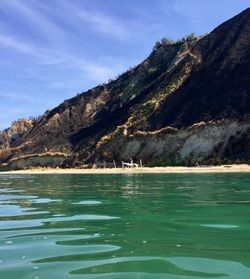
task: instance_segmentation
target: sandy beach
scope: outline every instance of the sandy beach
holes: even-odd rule
[[[0,172],[0,174],[126,174],[149,173],[225,173],[250,172],[250,165],[244,164],[239,165],[232,165],[210,166],[186,167],[185,166],[171,167],[153,167],[123,168],[125,169],[119,168],[86,169],[72,168],[68,169],[52,168],[38,168],[23,170],[10,171],[6,171]]]

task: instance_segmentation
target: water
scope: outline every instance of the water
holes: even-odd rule
[[[76,278],[89,279],[97,278],[124,279],[140,278],[153,279],[192,279],[205,278],[250,279],[250,174],[158,174],[114,175],[0,175],[0,279]]]

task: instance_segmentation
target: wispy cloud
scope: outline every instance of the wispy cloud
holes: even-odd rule
[[[144,33],[149,34],[154,27],[151,16],[146,21],[138,20],[139,16],[135,15],[128,17],[124,14],[119,17],[117,13],[83,1],[54,0],[50,1],[22,0],[0,0],[0,14],[4,16],[0,22],[0,47],[2,55],[2,61],[6,58],[5,64],[0,67],[3,76],[2,80],[10,83],[0,85],[0,97],[3,104],[9,104],[13,110],[8,112],[8,120],[4,115],[0,115],[0,122],[5,123],[11,119],[38,114],[34,111],[42,111],[46,108],[55,106],[66,97],[71,97],[74,93],[83,91],[116,76],[131,66],[131,58],[121,59],[121,52],[116,52],[115,48],[123,47],[125,41],[130,44],[134,41],[138,42],[147,37]],[[19,110],[14,109],[20,102]],[[112,46],[106,45],[109,41]],[[133,61],[132,66],[137,62]],[[124,49],[120,51],[128,51]]]
[[[92,62],[66,52],[50,50],[51,49],[45,49],[37,46],[25,41],[16,39],[15,37],[3,34],[0,34],[0,45],[13,49],[18,52],[25,55],[34,57],[35,58],[34,62],[35,64],[55,66],[63,66],[66,68],[72,68],[77,69],[90,78],[99,82],[104,82],[109,78],[114,76],[119,70],[123,70],[123,67],[118,67],[112,63],[108,65],[101,63]]]
[[[124,26],[119,23],[118,20],[113,17],[109,16],[96,12],[95,13],[82,10],[78,10],[76,14],[78,17],[86,22],[90,23],[91,27],[100,32],[105,34],[106,35],[115,37],[119,39],[126,39],[130,37],[130,33],[128,29]]]
[[[44,32],[53,35],[59,33],[62,37],[57,44],[47,44],[43,47],[45,44],[38,45],[33,41],[31,42],[20,35],[16,36],[11,32],[0,33],[0,44],[6,48],[11,49],[20,54],[28,57],[29,64],[38,65],[58,67],[62,67],[66,70],[71,68],[77,70],[82,80],[87,79],[98,82],[98,83],[106,81],[124,69],[123,63],[117,66],[117,61],[114,63],[104,63],[95,59],[95,61],[84,58],[84,53],[74,52],[69,48],[65,47],[63,42],[67,40],[67,33],[58,28],[48,17],[49,13],[52,19],[53,17],[53,9],[48,9],[42,2],[38,3],[31,1],[22,1],[10,0],[8,1],[0,0],[1,7],[10,10],[14,11],[26,17],[35,26]],[[72,4],[67,1],[60,1],[59,3],[62,13],[59,14],[63,18],[67,18],[76,22],[80,26],[82,22],[89,23],[90,27],[108,36],[112,35],[118,38],[123,38],[129,34],[128,29],[119,23],[116,18],[97,12],[94,13],[81,9],[74,4]],[[58,87],[58,84],[61,84],[60,80],[51,83],[53,87]],[[74,20],[77,16],[78,20]]]
[[[13,49],[19,52],[20,53],[30,56],[32,56],[39,59],[37,62],[40,64],[58,64],[63,62],[62,56],[58,55],[56,52],[43,48],[37,46],[33,44],[23,40],[21,40],[13,36],[4,34],[0,34],[0,45]]]
[[[82,5],[80,6],[76,4],[77,2],[70,1],[64,0],[66,1],[60,1],[58,2],[64,12],[65,20],[72,21],[70,22],[74,24],[82,27],[82,24],[88,25],[88,27],[108,37],[112,37],[116,39],[123,40],[127,39],[132,36],[131,30],[128,25],[127,25],[116,17],[110,15],[106,13],[95,10],[89,10]]]
[[[32,5],[32,1],[12,0],[4,1],[6,0],[0,0],[1,8],[8,12],[11,10],[23,16],[24,19],[32,23],[31,27],[33,27],[37,29],[41,32],[48,38],[50,37],[50,38],[54,40],[59,37],[63,38],[64,34],[64,33],[62,29],[55,24],[41,13],[40,14],[39,10],[34,8],[34,5]]]
[[[8,35],[0,34],[0,44],[4,45],[4,46],[16,49],[18,51],[25,53],[32,53],[34,49],[32,46],[26,43],[19,41],[13,37]]]
[[[11,93],[7,92],[0,92],[0,97],[6,98],[19,101],[32,102],[39,102],[42,100],[38,100],[37,98],[34,98],[34,96],[22,94]]]

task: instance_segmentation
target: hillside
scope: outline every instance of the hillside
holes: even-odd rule
[[[1,144],[0,159],[3,168],[22,168],[32,166],[78,166],[108,163],[112,164],[114,159],[118,162],[132,158],[136,160],[142,159],[146,165],[170,165],[177,164],[192,165],[196,163],[250,162],[250,116],[250,8],[221,25],[205,37],[198,38],[190,37],[178,42],[158,44],[148,58],[136,67],[128,71],[115,80],[92,89],[64,102],[52,110],[48,111],[34,123],[20,132],[6,144]]]

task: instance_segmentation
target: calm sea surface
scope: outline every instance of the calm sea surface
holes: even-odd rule
[[[197,279],[201,278],[250,279],[250,174],[156,174],[112,175],[63,175],[0,175],[0,279],[47,279],[82,278],[91,279],[95,278],[126,279],[138,278],[153,279]]]

